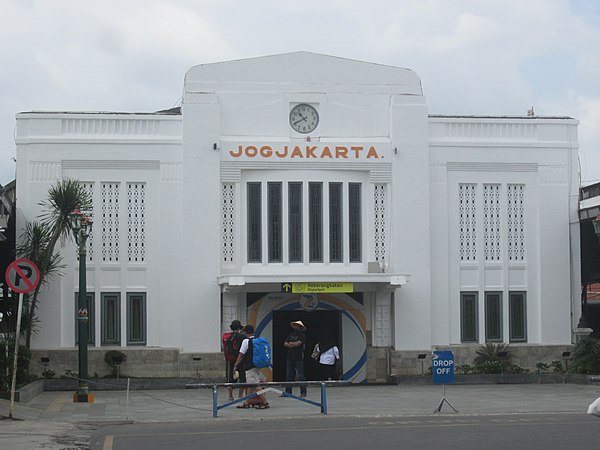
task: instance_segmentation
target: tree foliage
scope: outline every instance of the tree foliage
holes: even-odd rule
[[[23,328],[26,335],[26,347],[30,348],[32,335],[37,319],[36,312],[38,304],[40,290],[51,278],[61,275],[61,254],[54,250],[59,239],[68,240],[72,238],[70,220],[70,214],[75,210],[91,210],[91,198],[79,181],[74,179],[66,178],[61,180],[49,188],[47,199],[39,203],[43,207],[43,211],[39,218],[41,220],[27,225],[22,236],[22,243],[18,248],[17,254],[22,257],[27,257],[36,263],[40,271],[40,282],[28,299],[24,313]]]

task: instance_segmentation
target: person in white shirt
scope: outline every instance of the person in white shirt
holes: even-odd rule
[[[321,335],[315,349],[320,352],[319,363],[323,373],[323,380],[334,380],[337,378],[336,373],[336,363],[340,357],[339,350],[335,343],[334,339],[329,331],[324,331]]]

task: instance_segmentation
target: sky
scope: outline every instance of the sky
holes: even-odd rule
[[[15,179],[15,114],[24,111],[100,111],[151,112],[180,105],[185,71],[194,65],[298,51],[306,51],[412,69],[420,77],[430,114],[499,115],[525,115],[532,106],[536,115],[569,116],[579,120],[580,178],[584,184],[600,180],[600,0],[593,0],[275,0],[0,0],[0,185]]]

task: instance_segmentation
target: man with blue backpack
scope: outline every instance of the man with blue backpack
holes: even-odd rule
[[[234,371],[244,370],[246,377],[246,383],[256,383],[254,390],[258,392],[261,383],[265,381],[265,377],[262,373],[261,368],[271,367],[271,354],[269,342],[266,338],[253,336],[255,331],[253,325],[246,325],[243,330],[247,336],[242,342],[237,359],[233,367]],[[245,409],[250,408],[265,409],[270,407],[263,393],[255,398],[248,399],[242,404],[236,407]],[[249,396],[249,388],[245,394]]]

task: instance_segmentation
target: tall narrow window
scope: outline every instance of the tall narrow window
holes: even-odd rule
[[[362,224],[361,205],[361,183],[349,183],[349,202],[348,204],[349,214],[348,218],[349,222],[349,256],[350,262],[362,262],[362,232],[361,228]]]
[[[262,230],[261,213],[261,183],[257,182],[248,183],[247,190],[247,215],[248,221],[247,225],[248,241],[248,263],[260,263],[262,260],[262,243],[261,234]]]
[[[289,242],[289,258],[290,262],[303,262],[303,226],[302,182],[290,182],[288,186],[288,195],[289,201],[288,210],[289,218],[288,216],[289,228],[288,234]]]
[[[101,341],[102,345],[120,345],[120,293],[101,293],[102,309],[102,332]]]
[[[331,262],[343,262],[342,222],[342,183],[329,183],[329,243],[330,255],[329,257]]]
[[[309,185],[309,258],[310,262],[323,262],[323,218],[322,183],[312,182]]]
[[[146,345],[146,293],[127,293],[127,345]]]
[[[461,292],[460,304],[461,310],[461,342],[478,342],[478,292]]]
[[[95,345],[95,304],[94,293],[88,292],[86,294],[87,305],[86,306],[88,313],[88,345]],[[78,321],[79,313],[79,294],[77,291],[75,294],[75,343],[78,344],[79,342],[79,319]]]
[[[509,324],[510,342],[527,342],[527,329],[526,306],[526,292],[509,292]]]
[[[485,320],[486,328],[485,330],[487,342],[500,342],[503,340],[502,333],[502,296],[501,292],[485,292]]]
[[[282,184],[279,182],[269,182],[267,185],[268,205],[267,203],[268,219],[268,242],[269,262],[282,262]]]

